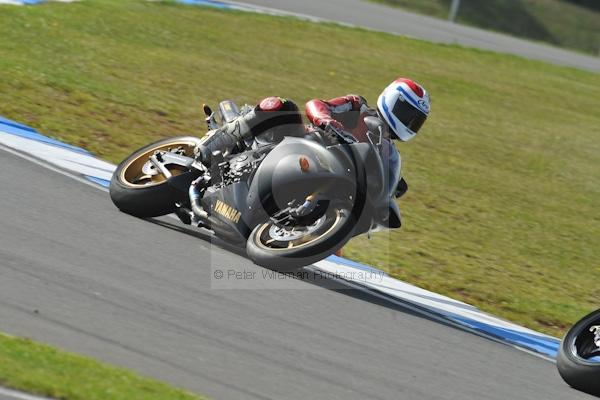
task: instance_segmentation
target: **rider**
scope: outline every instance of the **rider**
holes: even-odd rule
[[[427,118],[430,106],[429,95],[423,87],[410,79],[398,78],[385,88],[379,96],[376,109],[370,108],[363,96],[351,95],[339,97],[326,101],[315,99],[309,101],[306,105],[306,114],[310,122],[328,132],[332,128],[349,132],[359,141],[367,141],[367,128],[363,120],[366,115],[379,116],[387,125],[392,135],[392,139],[407,141],[415,136]],[[273,135],[276,139],[281,139],[283,135],[301,136],[303,132],[302,118],[296,103],[280,97],[269,97],[264,99],[250,111],[233,121],[225,124],[221,127],[208,133],[202,140],[202,144],[195,150],[200,161],[209,165],[214,151],[219,151],[224,154],[232,152],[238,146],[243,148],[245,139],[250,139],[268,131],[280,130]]]
[[[428,93],[421,85],[407,78],[398,78],[386,87],[380,95],[375,109],[368,106],[367,102],[362,96],[350,95],[334,98],[327,101],[313,99],[306,103],[306,115],[312,124],[322,129],[325,135],[324,139],[329,142],[336,142],[337,136],[331,131],[335,130],[348,132],[359,142],[367,142],[367,128],[364,121],[365,116],[379,116],[386,124],[392,139],[407,141],[413,138],[418,132],[427,118],[430,110],[430,102]],[[197,159],[209,167],[215,151],[219,151],[224,155],[244,149],[247,145],[249,140],[263,133],[270,132],[270,140],[279,141],[285,136],[299,136],[319,132],[304,128],[300,111],[294,102],[280,97],[268,97],[240,117],[207,134],[195,151]],[[409,189],[403,177],[396,185],[394,192],[396,197],[400,197]]]

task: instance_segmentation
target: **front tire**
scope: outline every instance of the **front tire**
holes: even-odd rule
[[[568,331],[560,345],[559,352],[557,358],[557,368],[562,378],[571,386],[576,389],[596,396],[600,396],[600,359],[595,358],[600,356],[600,347],[594,343],[594,332],[590,330],[593,327],[600,326],[600,309],[589,314],[579,321]]]
[[[325,258],[344,246],[351,237],[354,225],[349,209],[332,207],[310,227],[293,228],[277,226],[271,221],[256,226],[251,233],[247,241],[246,251],[248,255],[256,264],[279,271],[288,271],[312,264]],[[293,229],[300,229],[298,232]]]
[[[121,162],[117,167],[112,177],[109,189],[112,201],[122,212],[139,217],[155,217],[172,213],[175,209],[175,203],[186,199],[186,194],[170,186],[164,176],[159,174],[153,175],[144,174],[142,168],[156,151],[167,151],[178,148],[186,156],[193,157],[193,150],[199,144],[201,139],[193,137],[178,137],[157,141],[141,148]],[[182,167],[173,165],[167,167],[174,176],[183,172]]]

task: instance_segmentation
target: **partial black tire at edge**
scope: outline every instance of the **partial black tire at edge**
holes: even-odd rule
[[[600,309],[589,314],[580,320],[572,327],[569,330],[561,342],[557,358],[557,368],[562,378],[571,386],[576,389],[589,394],[600,397],[600,363],[594,364],[587,364],[583,363],[574,356],[570,350],[570,347],[580,332],[595,321],[600,324]]]

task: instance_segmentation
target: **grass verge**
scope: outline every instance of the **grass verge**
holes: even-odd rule
[[[460,23],[505,33],[524,38],[547,42],[554,45],[590,53],[594,55],[600,55],[600,3],[589,0],[468,0],[462,0],[456,20]],[[450,8],[451,0],[370,0],[372,1],[402,8],[411,11],[447,20]]]
[[[124,369],[112,367],[82,356],[60,351],[51,347],[33,342],[27,339],[17,338],[0,333],[0,385],[58,399],[73,400],[105,400],[109,399],[136,400],[157,399],[200,400],[200,397],[138,375]]]
[[[400,74],[424,83],[432,95],[432,115],[417,140],[400,146],[410,190],[401,203],[405,223],[402,230],[374,235],[374,239],[358,238],[348,246],[346,255],[388,271],[393,276],[467,302],[531,328],[558,335],[572,322],[597,305],[597,283],[600,279],[600,112],[600,75],[496,53],[427,42],[329,24],[317,24],[291,19],[162,3],[105,0],[31,7],[0,7],[0,115],[27,123],[54,137],[84,147],[115,163],[145,143],[167,136],[205,133],[199,104],[229,98],[252,103],[267,95],[284,95],[301,103],[313,97],[326,98],[358,91],[374,104],[379,91]]]

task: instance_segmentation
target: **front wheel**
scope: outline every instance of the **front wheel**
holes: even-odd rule
[[[576,389],[596,396],[600,396],[600,310],[596,310],[579,321],[568,331],[560,345],[557,361],[558,370],[563,379],[571,386]]]
[[[330,207],[320,218],[310,225],[306,226],[284,226],[278,225],[271,221],[256,226],[250,235],[247,242],[247,254],[256,264],[281,271],[287,271],[312,264],[325,258],[341,248],[351,237],[353,229],[353,224],[350,211],[346,208]]]
[[[178,137],[158,141],[143,147],[132,154],[118,165],[112,177],[109,190],[112,201],[123,212],[139,217],[155,217],[168,214],[175,210],[175,202],[186,199],[186,194],[177,190],[168,184],[166,177],[149,162],[150,156],[162,152],[172,152],[192,158],[194,149],[200,143],[201,139],[193,137]],[[172,177],[186,172],[185,168],[178,165],[165,165]]]

